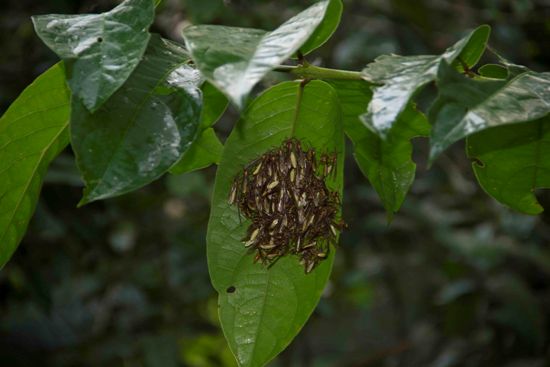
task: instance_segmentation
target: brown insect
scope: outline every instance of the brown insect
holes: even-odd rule
[[[269,267],[282,257],[291,254],[298,256],[306,273],[310,273],[319,263],[328,257],[330,246],[335,245],[338,232],[344,228],[344,223],[338,216],[340,201],[338,192],[329,190],[324,181],[329,177],[335,177],[337,157],[336,153],[318,155],[314,149],[304,149],[298,139],[291,138],[284,141],[280,146],[269,151],[249,163],[234,177],[229,196],[228,204],[237,206],[239,214],[252,221],[243,240],[244,246],[257,253],[254,259]]]

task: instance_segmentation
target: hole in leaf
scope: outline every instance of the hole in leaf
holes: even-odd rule
[[[98,44],[99,43],[103,42],[103,38],[102,37],[98,37],[97,40]]]
[[[481,168],[485,167],[485,163],[480,160],[479,159],[474,157],[475,158],[471,158],[472,163],[473,163],[479,167]]]

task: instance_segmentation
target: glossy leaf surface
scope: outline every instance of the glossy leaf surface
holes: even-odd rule
[[[292,18],[273,31],[269,32],[255,29],[208,25],[199,25],[186,28],[182,33],[187,47],[198,68],[205,77],[209,81],[226,94],[229,98],[239,109],[245,105],[246,98],[256,83],[262,79],[264,75],[290,57],[308,40],[322,20],[330,2],[326,0],[317,3]]]
[[[435,79],[441,59],[451,63],[459,58],[470,67],[476,63],[483,51],[491,29],[487,26],[480,26],[440,55],[403,56],[393,55],[384,55],[377,58],[374,63],[368,65],[362,72],[363,78],[370,82],[383,85],[373,88],[373,97],[367,112],[362,117],[362,121],[374,132],[384,139],[387,137],[399,114],[403,112],[411,99],[421,88]],[[458,69],[462,68],[461,63],[454,63]]]
[[[284,82],[266,91],[249,105],[226,142],[222,158],[217,173],[207,237],[208,265],[213,286],[219,292],[219,313],[224,333],[239,364],[244,367],[264,365],[284,349],[296,335],[309,317],[318,302],[329,276],[335,251],[307,276],[297,257],[289,256],[280,259],[269,269],[258,263],[253,262],[254,255],[247,252],[241,239],[245,234],[249,223],[244,217],[240,220],[236,207],[228,205],[228,198],[233,179],[238,172],[251,161],[267,151],[281,144],[283,140],[291,136],[294,127],[294,136],[301,139],[306,146],[314,147],[318,151],[338,151],[338,171],[335,179],[327,182],[329,186],[342,192],[344,145],[343,132],[340,121],[341,112],[336,93],[329,85],[321,81],[313,81],[305,86],[302,97],[298,96],[299,82]],[[227,292],[228,287],[234,287],[234,292]]]
[[[138,64],[146,48],[150,36],[148,29],[154,18],[154,3],[150,0],[126,0],[111,11],[100,14],[70,15],[44,15],[32,17],[36,32],[45,44],[61,58],[66,61],[67,77],[68,83],[74,95],[92,112],[98,109],[116,90],[120,88]]]
[[[515,124],[488,129],[469,137],[467,141],[468,156],[474,159],[473,168],[479,183],[487,193],[502,203],[514,209],[527,214],[537,214],[543,211],[534,194],[535,190],[541,188],[550,188],[550,114],[543,118],[535,121],[519,124]]]
[[[434,126],[432,134],[430,157],[432,161],[451,144],[472,134],[491,127],[534,120],[550,113],[550,73],[541,73],[529,72],[523,73],[508,81],[500,80],[473,80],[458,73],[446,63],[442,63],[438,75],[438,84],[439,95],[429,112],[430,121]]]
[[[70,96],[65,80],[63,68],[58,64],[49,69],[25,89],[0,119],[0,268],[2,268],[12,255],[24,234],[37,202],[45,173],[50,163],[68,144],[68,131],[70,104]]]
[[[143,60],[122,88],[93,115],[77,100],[73,100],[73,109],[71,125],[71,142],[77,158],[77,163],[86,183],[84,194],[81,204],[126,193],[151,182],[167,171],[182,155],[189,147],[198,134],[201,107],[200,76],[198,72],[185,64],[188,59],[185,51],[178,45],[155,36],[151,40]]]
[[[328,41],[339,25],[343,9],[343,5],[341,0],[330,0],[326,11],[322,21],[310,37],[300,48],[300,52],[304,55],[306,55],[318,48]]]
[[[338,93],[343,113],[343,123],[346,134],[354,144],[354,157],[361,171],[368,179],[378,194],[388,214],[388,218],[398,211],[415,177],[416,165],[412,160],[412,145],[410,141],[413,137],[429,135],[430,127],[425,117],[411,106],[407,107],[405,111],[398,119],[395,130],[391,131],[387,139],[383,140],[361,123],[359,117],[365,110],[372,96],[368,83],[361,81],[331,81],[330,83]]]

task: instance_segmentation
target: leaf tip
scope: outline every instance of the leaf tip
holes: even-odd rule
[[[77,208],[80,208],[94,201],[101,199],[102,197],[99,196],[93,193],[95,192],[87,187],[84,190],[83,195],[81,199],[77,204]]]
[[[86,205],[91,202],[91,200],[87,200],[89,199],[85,196],[77,203],[76,207],[79,208],[80,208]]]
[[[427,165],[427,169],[431,169],[436,159],[438,158],[442,151],[443,150],[439,148],[438,145],[431,145],[430,148],[428,160]]]
[[[487,33],[487,36],[489,36],[492,29],[490,25],[486,24],[483,24],[479,26],[473,31],[478,32],[476,31]]]

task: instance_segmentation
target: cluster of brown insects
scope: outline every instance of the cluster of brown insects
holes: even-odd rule
[[[340,198],[338,192],[329,190],[325,182],[327,177],[336,175],[336,153],[322,154],[317,159],[315,149],[304,150],[299,140],[292,138],[284,141],[280,147],[271,150],[251,162],[235,177],[230,193],[229,203],[237,205],[240,214],[252,221],[243,240],[245,246],[256,252],[255,261],[261,261],[264,265],[271,266],[281,257],[288,254],[298,255],[306,273],[311,272],[322,260],[326,259],[331,245],[335,244],[338,232],[343,228],[344,224],[338,217]]]

